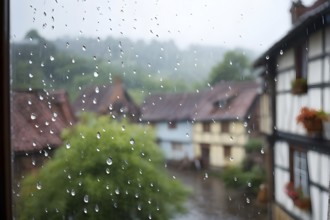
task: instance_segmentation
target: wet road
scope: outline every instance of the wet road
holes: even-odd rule
[[[267,215],[265,207],[256,204],[255,200],[247,196],[242,192],[238,192],[231,189],[227,189],[219,178],[208,175],[204,172],[184,171],[180,171],[170,170],[171,174],[182,181],[187,187],[191,188],[192,193],[186,205],[188,213],[176,217],[175,220],[216,220],[220,219],[231,220],[242,220],[251,219],[256,220],[267,219]]]

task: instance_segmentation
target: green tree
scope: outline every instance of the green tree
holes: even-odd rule
[[[163,157],[155,143],[152,131],[140,125],[131,125],[124,121],[118,122],[106,117],[95,118],[85,114],[80,123],[62,134],[66,144],[58,149],[54,157],[36,174],[32,174],[23,181],[20,200],[18,204],[18,219],[151,219],[168,219],[176,213],[184,211],[183,203],[188,193],[178,181],[168,176],[164,167]]]
[[[251,70],[251,63],[247,56],[243,54],[240,52],[233,50],[226,52],[224,56],[222,61],[217,64],[211,71],[210,75],[209,76],[209,83],[214,84],[220,81],[242,80],[251,79],[252,75]]]

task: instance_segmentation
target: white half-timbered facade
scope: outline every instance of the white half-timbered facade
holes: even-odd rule
[[[270,174],[270,196],[272,200],[272,219],[303,219],[324,220],[328,219],[330,172],[330,141],[325,138],[309,136],[302,125],[297,123],[296,118],[302,107],[318,109],[330,114],[330,5],[328,1],[319,0],[309,7],[305,7],[300,2],[294,3],[292,8],[293,28],[279,41],[268,50],[255,62],[255,67],[263,68],[264,92],[260,99],[260,112],[261,120],[260,129],[268,137]],[[292,92],[292,81],[300,77],[307,81],[307,90],[298,94]]]

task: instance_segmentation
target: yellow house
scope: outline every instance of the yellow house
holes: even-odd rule
[[[206,93],[195,114],[195,122],[193,128],[193,141],[195,156],[201,160],[202,167],[207,168],[218,168],[226,166],[230,164],[238,164],[244,159],[245,155],[244,145],[248,142],[249,136],[255,134],[258,130],[258,109],[256,108],[258,100],[258,84],[254,82],[221,82],[213,87],[210,92]]]

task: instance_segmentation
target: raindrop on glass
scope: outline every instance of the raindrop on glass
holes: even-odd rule
[[[120,193],[120,192],[118,188],[116,188],[115,192],[118,196]]]
[[[95,212],[99,212],[99,207],[96,203],[95,208]]]
[[[66,148],[69,149],[71,148],[71,144],[70,143],[66,143]]]
[[[246,203],[249,204],[250,203],[250,199],[248,198],[246,198]]]
[[[95,89],[95,93],[99,93],[99,87],[96,87]]]
[[[73,188],[71,191],[71,196],[75,196],[75,190]]]
[[[52,56],[50,56],[50,61],[54,61],[56,59]]]
[[[135,141],[132,137],[129,142],[130,142],[131,145],[134,145]]]
[[[101,137],[100,131],[99,133],[98,131],[96,135],[97,139],[100,139]]]
[[[83,52],[84,51],[86,51],[86,46],[84,44],[82,47]]]
[[[42,189],[42,186],[40,182],[37,182],[36,187],[39,191],[40,190]]]
[[[94,77],[98,77],[100,75],[96,72],[93,73]]]
[[[106,162],[108,165],[112,165],[113,162],[111,157],[109,157],[106,161]]]
[[[31,119],[34,120],[36,119],[36,116],[33,112],[31,115]]]
[[[85,195],[83,200],[84,200],[85,203],[88,203],[89,201],[89,196],[87,195]]]
[[[122,131],[125,131],[125,127],[124,124],[121,128]]]

